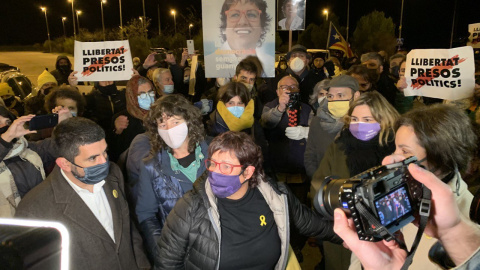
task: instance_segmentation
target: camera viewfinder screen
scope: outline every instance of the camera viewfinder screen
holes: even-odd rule
[[[402,186],[383,197],[375,201],[375,206],[382,225],[386,226],[394,222],[403,216],[410,213],[412,209],[406,186]]]

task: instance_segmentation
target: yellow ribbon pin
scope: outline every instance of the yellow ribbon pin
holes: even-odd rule
[[[265,221],[265,217],[266,216],[262,215],[258,218],[260,218],[261,224],[259,225],[263,226],[266,226],[267,224]]]
[[[114,188],[113,192],[112,192],[114,197],[117,198],[118,198],[118,193]]]

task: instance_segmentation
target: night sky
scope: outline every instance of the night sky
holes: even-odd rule
[[[55,38],[63,35],[61,16],[67,17],[66,25],[67,35],[73,35],[71,4],[64,0],[1,0],[0,23],[0,45],[12,45],[16,44],[27,45],[45,41],[46,35],[45,17],[39,6],[46,6],[51,36]],[[402,36],[404,37],[407,48],[445,48],[449,46],[455,0],[405,0],[403,27]],[[360,18],[374,10],[383,11],[387,17],[392,17],[394,23],[398,26],[400,17],[401,0],[367,0],[361,1],[351,0],[350,9],[350,37],[352,37],[356,24]],[[152,30],[157,28],[157,3],[161,8],[161,19],[162,27],[173,26],[173,19],[169,12],[171,8],[176,9],[179,14],[191,5],[197,10],[198,16],[201,16],[201,1],[177,0],[145,0],[147,18],[152,18]],[[480,22],[480,0],[458,0],[455,31],[455,38],[468,35],[468,24]],[[324,18],[321,12],[325,7],[340,17],[340,23],[346,27],[347,0],[327,1],[307,0],[307,24],[313,22],[320,24]],[[81,26],[92,30],[101,28],[100,0],[75,0],[75,8],[83,11],[80,21]],[[109,0],[104,7],[105,23],[107,28],[119,27],[119,5],[118,0]],[[122,0],[123,20],[124,24],[132,18],[142,16],[142,0]],[[177,14],[177,22],[183,19]]]

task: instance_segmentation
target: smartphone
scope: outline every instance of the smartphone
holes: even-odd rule
[[[56,126],[58,123],[58,114],[48,114],[46,115],[41,115],[33,117],[29,122],[29,130],[39,130]]]
[[[195,53],[194,48],[194,41],[192,40],[187,40],[187,45],[188,53],[189,55],[193,55]]]

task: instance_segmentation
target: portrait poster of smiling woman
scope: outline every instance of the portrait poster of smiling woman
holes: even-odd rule
[[[206,75],[207,78],[232,78],[235,74],[235,69],[237,65],[241,60],[250,55],[256,55],[262,63],[263,69],[262,77],[274,77],[275,51],[275,0],[204,0],[202,3],[202,13],[205,63]]]
[[[305,4],[306,0],[278,0],[278,8],[277,10],[278,14],[277,18],[279,19],[278,26],[277,30],[305,30]]]

